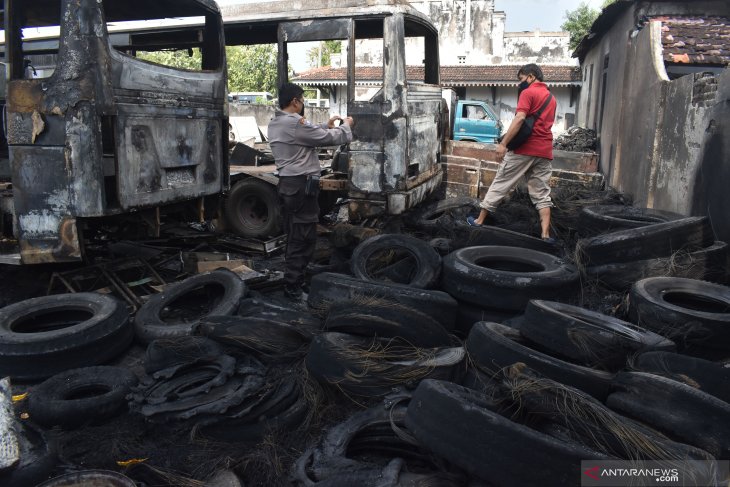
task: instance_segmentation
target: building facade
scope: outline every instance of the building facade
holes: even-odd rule
[[[461,99],[475,99],[489,102],[506,128],[513,119],[517,103],[517,71],[522,64],[536,63],[544,69],[547,83],[558,103],[555,123],[553,129],[556,136],[574,124],[578,94],[582,81],[578,73],[577,60],[571,57],[569,46],[569,34],[565,32],[505,32],[506,13],[495,10],[494,0],[422,0],[409,3],[427,16],[439,31],[439,52],[441,68],[441,83],[444,88],[453,88]],[[329,93],[330,112],[342,114],[347,110],[345,71],[345,56],[334,56],[331,66],[300,73],[293,81]],[[356,94],[358,99],[367,99],[376,93],[380,85],[377,68],[382,67],[385,49],[381,41],[362,39],[356,41],[354,46],[357,78]],[[406,61],[412,74],[422,63],[424,47],[420,38],[409,38],[406,43]],[[347,52],[347,46],[343,46],[342,53]]]

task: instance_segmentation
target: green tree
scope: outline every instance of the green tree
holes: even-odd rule
[[[264,91],[275,93],[277,81],[277,47],[273,44],[247,46],[232,46],[226,48],[226,52],[228,67],[228,85],[229,91]]]
[[[311,67],[326,66],[331,66],[332,54],[337,54],[341,53],[342,43],[338,40],[327,40],[319,43],[319,45],[311,48],[307,51],[307,57],[308,63]]]
[[[200,70],[202,65],[202,57],[200,49],[196,49],[186,50],[148,51],[138,51],[136,54],[137,57],[144,60],[153,62],[174,68],[196,70]]]
[[[239,46],[226,47],[226,54],[228,70],[228,91],[267,91],[272,93],[276,92],[277,70],[277,49],[274,44],[267,45]],[[138,52],[136,57],[171,67],[185,69],[200,70],[202,65],[201,59],[201,53],[199,49],[189,50],[159,51],[151,52]]]
[[[582,39],[590,30],[593,23],[600,13],[600,10],[591,8],[586,2],[582,2],[575,10],[565,12],[565,17],[566,21],[561,25],[561,29],[570,34],[570,49],[574,50],[578,45]],[[605,0],[602,4],[602,9],[616,1],[614,0]]]

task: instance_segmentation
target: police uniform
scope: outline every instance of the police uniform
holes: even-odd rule
[[[308,176],[319,177],[321,170],[316,147],[340,145],[352,141],[352,133],[350,127],[344,124],[332,129],[327,128],[327,123],[316,125],[309,122],[298,114],[278,110],[268,127],[268,137],[279,175],[278,193],[284,218],[284,226],[287,236],[285,282],[287,290],[295,293],[300,290],[304,280],[304,271],[314,252],[316,241],[316,226],[319,220],[318,185],[314,186],[312,191],[305,195]]]

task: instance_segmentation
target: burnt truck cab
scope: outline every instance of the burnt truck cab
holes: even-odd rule
[[[104,217],[134,214],[159,223],[160,208],[180,202],[196,201],[203,212],[204,197],[218,195],[228,186],[226,74],[224,31],[219,9],[213,0],[33,0],[6,0],[3,15],[5,34],[4,54],[7,67],[5,128],[8,177],[1,183],[4,233],[17,241],[17,252],[0,255],[0,262],[26,264],[82,260],[81,232],[85,224]],[[135,58],[137,50],[162,50],[170,48],[200,51],[200,69],[178,69]],[[145,22],[174,18],[189,20],[190,27],[144,34]],[[28,70],[30,54],[47,56],[52,65],[45,77]],[[28,34],[39,29],[56,30],[45,43],[35,43],[36,52],[28,52]],[[121,25],[133,25],[135,33],[113,39],[109,31]]]
[[[346,180],[323,180],[323,189],[342,190],[348,199],[349,218],[354,221],[375,216],[399,214],[421,202],[440,185],[442,177],[440,161],[442,122],[442,98],[439,75],[438,32],[428,19],[404,0],[373,0],[366,2],[351,0],[301,0],[294,10],[289,2],[272,2],[222,7],[226,28],[227,44],[278,44],[278,84],[288,81],[289,44],[297,42],[340,40],[346,53],[347,93],[346,115],[352,116],[356,122],[345,163],[338,166],[346,173]],[[373,40],[382,46],[382,83],[378,91],[364,100],[356,95],[357,79],[355,61],[358,41]],[[417,68],[410,71],[419,77],[407,76],[406,41],[415,41],[420,49]]]

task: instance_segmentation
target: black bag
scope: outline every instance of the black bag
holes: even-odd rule
[[[518,132],[507,145],[507,150],[515,150],[527,141],[533,130],[534,123],[541,115],[543,111],[548,105],[554,95],[549,94],[548,98],[537,112],[532,115],[525,118]]]

